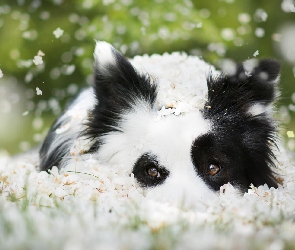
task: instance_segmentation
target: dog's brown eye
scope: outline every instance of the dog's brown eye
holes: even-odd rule
[[[140,186],[144,188],[149,187],[154,187],[161,184],[167,179],[169,175],[169,171],[163,166],[160,165],[158,161],[156,156],[150,153],[145,153],[147,154],[144,154],[135,162],[132,173],[133,173],[135,178],[140,185]]]
[[[219,174],[220,168],[221,170],[220,166],[219,166],[215,164],[210,164],[209,167],[209,174],[212,175],[216,175],[218,172]]]
[[[147,170],[147,174],[151,177],[156,178],[156,177],[160,177],[160,174],[157,168],[155,167],[149,167]]]

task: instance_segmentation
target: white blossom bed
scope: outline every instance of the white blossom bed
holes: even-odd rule
[[[253,187],[243,196],[236,194],[235,189],[230,185],[222,186],[218,199],[209,201],[203,207],[189,208],[154,201],[145,197],[142,189],[138,187],[131,177],[121,177],[120,171],[112,171],[96,164],[94,160],[87,160],[88,167],[85,171],[75,173],[63,171],[59,172],[55,167],[50,174],[37,171],[38,158],[36,152],[14,158],[0,158],[0,235],[1,249],[181,249],[293,249],[295,245],[295,194],[295,169],[286,156],[279,159],[284,184],[277,189],[269,188],[265,186]]]

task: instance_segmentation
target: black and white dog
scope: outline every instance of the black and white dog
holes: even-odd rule
[[[230,183],[242,192],[246,192],[252,182],[256,187],[265,183],[270,187],[278,187],[274,172],[275,158],[273,151],[275,144],[277,127],[272,115],[272,104],[278,95],[277,86],[280,68],[279,64],[273,60],[254,61],[250,63],[236,65],[235,73],[227,76],[217,72],[208,65],[198,58],[180,54],[136,58],[131,62],[106,42],[97,42],[94,54],[94,83],[92,87],[81,92],[56,121],[47,136],[40,151],[40,170],[48,170],[53,166],[64,167],[72,157],[77,155],[90,154],[107,166],[122,165],[132,173],[140,186],[164,196],[169,195],[192,193],[197,197],[212,197],[225,183]],[[161,78],[161,72],[166,70],[167,74]],[[188,65],[190,71],[191,77],[186,72]],[[203,93],[203,97],[199,98],[198,93]],[[173,65],[173,57],[177,58]],[[144,65],[144,60],[149,62]]]

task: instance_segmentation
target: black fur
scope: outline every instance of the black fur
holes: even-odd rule
[[[270,60],[262,60],[258,66],[251,72],[251,76],[244,75],[244,70],[242,64],[238,65],[238,69],[236,75],[228,77],[222,76],[214,79],[211,75],[208,79],[208,100],[204,107],[203,114],[206,119],[210,120],[213,127],[210,133],[199,138],[194,143],[192,149],[192,158],[198,172],[212,189],[219,190],[220,186],[228,182],[238,185],[242,191],[245,191],[251,183],[258,186],[266,183],[270,187],[277,187],[277,182],[271,169],[274,165],[275,157],[271,148],[276,138],[276,124],[274,120],[264,113],[253,116],[246,111],[254,104],[260,104],[265,105],[274,101],[275,97],[276,85],[273,81],[278,77],[279,69],[279,65],[276,61]],[[211,164],[217,164],[221,166],[221,171],[215,176],[208,175],[207,167]],[[264,72],[268,73],[268,78],[260,77],[260,73]]]
[[[95,68],[95,78],[94,89],[97,101],[99,99],[94,108],[90,113],[87,124],[87,128],[83,133],[83,135],[95,141],[90,151],[96,151],[101,143],[100,138],[104,135],[116,131],[122,132],[119,125],[122,113],[128,112],[134,106],[138,105],[139,101],[145,102],[148,107],[152,109],[157,95],[157,86],[151,83],[149,75],[142,75],[137,72],[131,64],[117,51],[113,50],[116,62],[115,64],[109,64],[104,67],[105,69],[101,70],[97,64]]]

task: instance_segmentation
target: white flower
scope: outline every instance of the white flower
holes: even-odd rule
[[[78,175],[72,174],[71,175],[65,174],[63,180],[62,178],[62,183],[66,184],[67,185],[73,184],[77,182],[79,178],[78,179]]]
[[[39,56],[45,56],[44,51],[43,53],[40,49],[37,54]]]
[[[57,38],[59,38],[63,35],[64,31],[65,30],[62,30],[59,26],[57,29],[53,31],[54,36]]]
[[[36,88],[36,94],[38,95],[42,95],[42,91],[37,87]]]
[[[22,115],[25,116],[29,114],[29,111],[25,111],[25,113],[24,111]]]
[[[75,70],[75,65],[65,65],[64,68],[63,73],[66,75],[71,75]]]
[[[74,156],[80,155],[89,150],[91,146],[91,142],[85,138],[84,137],[80,137],[74,141],[73,145],[70,150],[71,155]]]
[[[0,77],[1,79],[4,75],[1,69],[0,70]]]
[[[253,55],[255,57],[259,55],[259,51],[258,50],[256,51],[255,52]]]
[[[288,138],[294,138],[295,137],[294,132],[295,131],[287,131],[287,134]]]
[[[37,65],[43,64],[43,60],[41,56],[37,55],[38,56],[34,56],[33,62],[36,66]]]
[[[59,188],[55,189],[55,193],[54,191],[55,196],[59,197],[60,198],[64,197],[65,196],[69,194],[61,187],[57,187]]]
[[[198,28],[202,28],[202,24],[203,26],[202,22],[199,23],[195,26]]]
[[[258,28],[260,27],[256,28],[255,33],[256,36],[259,37],[263,37],[265,33],[265,32],[263,28]]]

